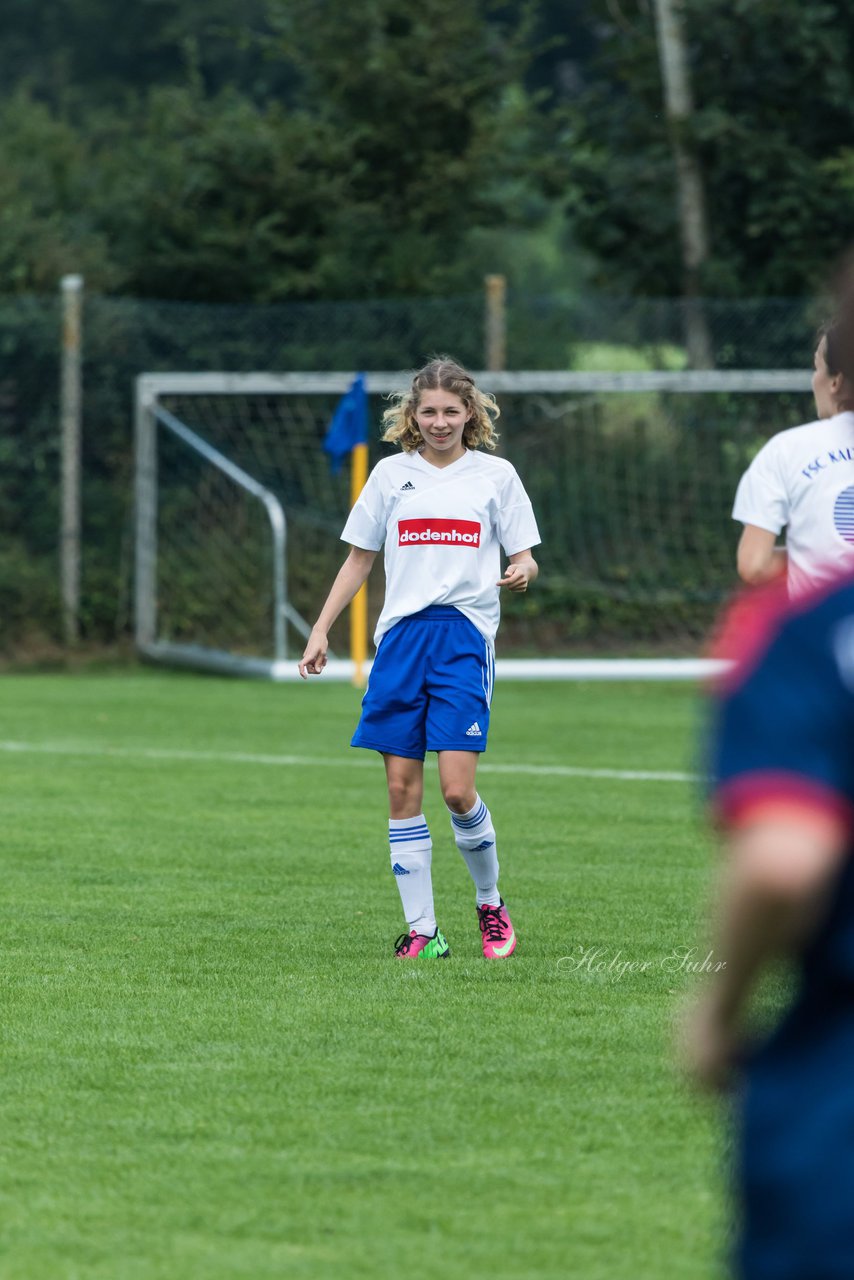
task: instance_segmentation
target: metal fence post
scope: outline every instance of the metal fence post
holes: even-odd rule
[[[83,276],[70,274],[61,278],[62,314],[62,350],[60,404],[61,426],[61,484],[60,581],[64,640],[67,645],[74,645],[79,637],[81,511],[80,481],[81,463],[82,369],[82,316]]]
[[[485,368],[490,371],[500,371],[506,368],[506,277],[499,274],[485,275]]]

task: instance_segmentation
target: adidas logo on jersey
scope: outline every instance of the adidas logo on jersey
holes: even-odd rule
[[[414,484],[410,481],[408,481],[400,487],[400,491],[414,490],[415,488]]]
[[[466,732],[466,736],[482,736],[482,733],[477,722],[474,722],[469,728]]]

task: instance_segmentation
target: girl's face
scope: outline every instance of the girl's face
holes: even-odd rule
[[[457,394],[438,389],[422,391],[414,417],[424,442],[422,456],[435,465],[444,466],[464,455],[465,449],[462,440],[464,428],[472,413]]]
[[[838,401],[842,379],[840,375],[832,376],[829,371],[826,360],[826,338],[823,336],[816,349],[814,361],[814,371],[812,379],[812,387],[817,413],[820,419],[828,418],[839,412]]]

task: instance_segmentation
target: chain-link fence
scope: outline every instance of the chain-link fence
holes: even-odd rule
[[[131,627],[132,519],[132,399],[134,378],[143,371],[312,371],[414,368],[435,352],[448,352],[474,369],[484,364],[485,318],[482,295],[460,297],[254,307],[145,302],[89,296],[84,303],[83,348],[82,568],[80,627],[85,640],[102,643],[129,635]],[[59,577],[59,385],[61,312],[58,297],[0,300],[0,651],[32,654],[62,638]],[[508,369],[653,368],[685,366],[682,310],[679,301],[509,294],[505,312]],[[809,300],[703,303],[717,364],[726,368],[803,368],[809,365],[817,313]],[[551,591],[553,621],[539,635],[553,635],[556,649],[575,641],[592,648],[600,632],[629,648],[636,639],[653,644],[656,630],[604,594],[582,627],[576,598]],[[660,630],[671,645],[678,629],[693,637],[699,628],[695,609],[684,629],[676,607]],[[511,454],[526,471],[507,404],[504,419]],[[572,494],[554,494],[554,478],[542,504],[572,504]],[[794,423],[769,420],[766,434]],[[572,547],[565,547],[559,558],[572,557]],[[713,594],[724,588],[717,574]],[[521,628],[518,643],[529,644]]]

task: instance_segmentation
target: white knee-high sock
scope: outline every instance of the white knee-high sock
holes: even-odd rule
[[[489,810],[478,795],[472,810],[462,815],[451,812],[451,824],[457,846],[467,865],[476,888],[476,902],[478,906],[498,906],[501,900],[498,888],[499,865],[497,857],[496,836]]]
[[[434,908],[431,877],[432,843],[425,817],[421,814],[415,817],[401,820],[389,819],[389,843],[392,868],[400,895],[405,917],[410,928],[423,935],[432,936],[437,928]]]

